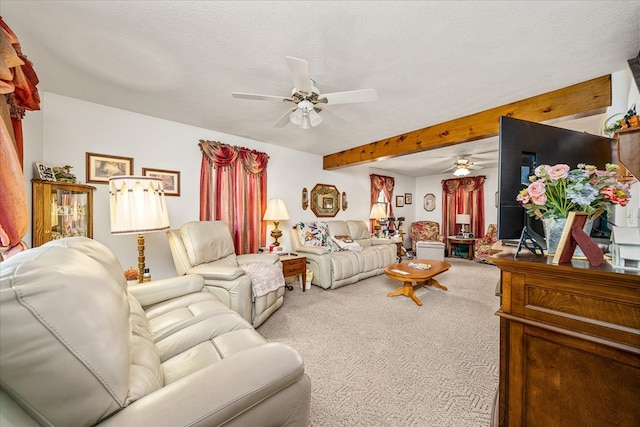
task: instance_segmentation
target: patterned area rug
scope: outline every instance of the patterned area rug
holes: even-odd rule
[[[435,277],[448,291],[432,287],[420,288],[415,293],[424,305],[420,308],[409,298],[402,296],[389,298],[385,295],[403,284],[382,275],[334,290],[324,290],[316,286],[303,293],[299,286],[286,292],[284,306],[257,329],[267,340],[287,343],[301,352],[312,385],[311,426],[385,426],[456,427],[489,425],[499,376],[499,320],[495,313],[499,307],[499,298],[494,295],[499,275],[497,267],[455,258],[446,258],[452,269]]]

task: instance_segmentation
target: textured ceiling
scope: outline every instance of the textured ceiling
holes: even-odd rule
[[[373,142],[598,77],[627,67],[627,60],[640,51],[640,1],[473,2],[403,1],[313,1],[258,1],[51,1],[1,0],[0,15],[17,34],[41,81],[38,89],[135,112],[322,155]],[[329,106],[322,112],[324,123],[307,131],[295,127],[273,128],[273,123],[289,108],[288,104],[231,98],[233,91],[288,96],[293,88],[284,56],[293,56],[307,60],[317,87],[323,93],[373,88],[379,93],[377,102]],[[495,147],[495,142],[483,141],[435,151],[428,154],[375,163],[376,167],[421,175],[441,172],[459,155],[478,153],[478,161]]]

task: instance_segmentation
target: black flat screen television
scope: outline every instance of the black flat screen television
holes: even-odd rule
[[[536,167],[542,164],[552,165],[562,163],[569,165],[572,170],[580,163],[591,164],[603,169],[605,164],[613,162],[614,145],[615,141],[610,138],[502,116],[500,120],[499,143],[498,222],[498,238],[504,241],[519,239],[525,225],[531,237],[545,249],[542,221],[529,217],[516,200],[517,193],[529,183],[528,177],[533,174]],[[601,230],[595,223],[594,230]]]

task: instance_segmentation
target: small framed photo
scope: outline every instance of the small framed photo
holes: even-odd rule
[[[107,184],[111,176],[122,175],[133,175],[133,158],[93,153],[86,152],[86,165],[87,183],[103,183]]]
[[[412,204],[412,193],[404,193],[404,203],[408,205]]]
[[[156,178],[162,181],[165,196],[180,196],[180,171],[146,168],[142,167],[142,175],[144,176]]]
[[[405,203],[404,196],[397,195],[395,201],[395,206],[398,207],[403,207]]]
[[[34,165],[37,176],[39,180],[46,181],[56,181],[55,172],[53,167],[36,162],[35,161]]]

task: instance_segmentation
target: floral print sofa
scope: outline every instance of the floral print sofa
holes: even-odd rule
[[[313,272],[312,284],[319,286],[325,289],[335,289],[384,272],[384,268],[395,263],[397,258],[397,247],[391,239],[372,238],[366,222],[351,220],[345,221],[336,220],[332,221],[318,221],[297,223],[291,233],[292,250],[307,257],[307,268]]]

